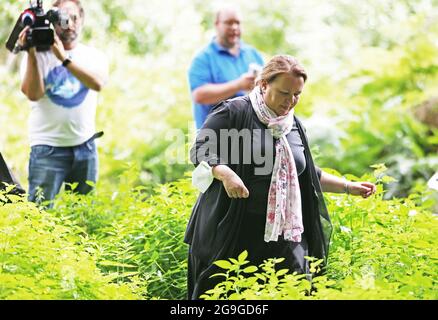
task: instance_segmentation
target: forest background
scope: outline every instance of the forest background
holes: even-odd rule
[[[99,179],[96,193],[85,197],[63,192],[53,210],[45,211],[21,199],[12,199],[12,204],[1,206],[0,231],[0,298],[174,298],[181,298],[185,295],[186,249],[181,239],[196,195],[189,182],[192,166],[187,159],[187,151],[193,139],[192,111],[186,72],[194,55],[214,36],[214,11],[223,1],[179,0],[103,0],[83,2],[86,14],[83,41],[104,51],[110,60],[110,81],[100,96],[97,117],[97,129],[106,133],[98,142],[100,160]],[[319,166],[335,170],[352,179],[364,176],[380,184],[377,198],[367,203],[339,196],[328,196],[335,228],[331,276],[336,282],[337,294],[356,288],[359,298],[365,289],[362,284],[355,287],[348,280],[373,275],[373,279],[385,279],[390,289],[383,298],[436,298],[437,220],[437,192],[428,189],[426,184],[438,167],[438,0],[375,0],[356,2],[340,0],[279,1],[234,0],[243,13],[243,39],[260,50],[266,61],[275,54],[286,53],[296,56],[308,71],[309,79],[297,110],[307,129],[315,159]],[[27,188],[27,164],[29,153],[27,136],[28,102],[20,90],[18,67],[24,53],[12,55],[4,47],[0,51],[0,150],[21,183]],[[398,245],[402,253],[403,242],[393,237],[392,216],[401,215],[403,223],[406,241],[414,247],[411,255],[404,253],[410,272],[377,258],[370,263],[370,240],[362,232],[377,220],[379,214],[385,215],[385,228],[381,239],[387,239],[396,263]],[[19,14],[28,6],[28,1],[1,1],[0,42],[5,42]],[[425,232],[418,245],[413,245],[412,239],[418,236],[416,227]],[[175,132],[185,134],[185,140],[175,140]],[[425,261],[421,268],[416,265],[419,255]],[[52,239],[53,247],[46,248],[47,239]],[[363,245],[365,252],[352,250]],[[330,293],[328,298],[337,298],[336,294]],[[417,226],[411,219],[421,220]],[[45,1],[46,10],[51,2]]]

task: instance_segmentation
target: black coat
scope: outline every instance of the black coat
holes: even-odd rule
[[[16,185],[15,186],[9,193],[19,195],[26,193],[14,176],[7,165],[1,153],[0,154],[0,190],[4,190],[6,186],[5,183],[12,185]]]
[[[217,268],[211,264],[215,261],[235,257],[240,253],[236,251],[239,231],[242,227],[246,203],[244,199],[230,199],[227,194],[221,181],[215,179],[207,191],[199,196],[194,206],[187,228],[184,241],[190,245],[189,262],[189,298],[197,297],[204,289],[209,288],[213,285],[208,279],[211,275],[218,272]],[[301,122],[295,117],[298,129],[305,149],[306,169],[300,176],[300,181],[303,215],[303,222],[309,249],[309,255],[327,260],[329,241],[332,229],[329,217],[324,201],[317,171],[312,158],[305,133]],[[247,129],[252,130],[254,125],[252,106],[249,97],[245,96],[225,101],[215,106],[197,137],[191,151],[191,160],[197,166],[201,161],[205,161],[211,165],[226,164],[246,183],[253,167],[244,163],[234,164],[228,159],[221,158],[221,154],[206,153],[206,146],[220,145],[220,138],[215,141],[209,141],[203,133],[203,128],[212,130],[220,137],[219,129]],[[214,118],[219,115],[227,117],[228,128],[224,128],[224,120],[218,125]],[[238,145],[240,155],[244,154],[243,142]],[[210,282],[209,284],[202,284],[202,282]],[[229,149],[228,155],[232,154]],[[196,266],[193,265],[196,260]]]

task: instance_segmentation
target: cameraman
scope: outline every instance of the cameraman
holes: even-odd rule
[[[68,24],[58,22],[55,26],[55,40],[50,50],[38,52],[34,46],[30,48],[21,65],[22,91],[32,103],[29,122],[29,133],[31,149],[29,165],[29,201],[52,200],[59,191],[63,183],[78,183],[75,191],[81,194],[87,194],[93,188],[86,181],[96,182],[97,178],[98,157],[94,139],[102,135],[102,133],[95,134],[95,117],[98,94],[106,83],[108,76],[108,66],[107,59],[100,51],[80,43],[79,39],[84,19],[84,10],[79,0],[57,0],[52,4],[63,14],[68,16]],[[26,46],[27,26],[19,36],[19,45]]]

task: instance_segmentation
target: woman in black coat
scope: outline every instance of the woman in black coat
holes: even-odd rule
[[[309,273],[309,267],[305,256],[327,259],[329,241],[332,228],[323,197],[322,192],[345,192],[366,198],[375,192],[375,185],[368,182],[351,182],[324,172],[314,165],[304,128],[294,113],[294,108],[297,104],[307,78],[306,72],[294,57],[284,55],[272,57],[264,68],[253,91],[247,96],[225,101],[215,106],[199,133],[191,152],[191,160],[197,167],[193,174],[194,184],[200,184],[201,193],[194,207],[186,230],[185,241],[190,245],[188,263],[188,299],[197,299],[206,291],[213,288],[222,279],[210,276],[221,271],[212,262],[235,257],[244,250],[249,251],[248,259],[254,264],[259,264],[269,258],[286,258],[278,268],[287,268],[292,272]]]

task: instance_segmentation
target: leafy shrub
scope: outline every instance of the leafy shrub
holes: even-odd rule
[[[105,230],[107,236],[103,243],[107,250],[106,260],[121,261],[137,266],[134,270],[138,272],[139,276],[147,280],[147,297],[157,297],[169,299],[181,299],[185,297],[186,289],[187,266],[186,264],[188,247],[183,242],[183,237],[191,209],[195,201],[196,196],[188,180],[182,180],[178,182],[165,184],[156,188],[156,194],[147,200],[142,207],[133,208],[128,214]]]
[[[56,218],[44,211],[39,210],[34,204],[25,201],[19,197],[7,195],[1,191],[0,196],[1,201],[8,200],[13,202],[0,205],[0,299],[138,299],[137,295],[133,293],[133,289],[126,285],[113,283],[113,275],[103,275],[97,266],[93,251],[93,243],[81,235],[81,230],[67,219]]]
[[[311,85],[312,97],[303,99],[304,104],[297,110],[305,112],[311,126],[307,128],[313,145],[319,145],[318,165],[334,167],[341,171],[359,175],[366,171],[370,163],[384,163],[388,168],[388,173],[397,180],[387,188],[387,197],[405,197],[420,183],[424,184],[435,172],[438,164],[437,141],[438,131],[419,122],[412,111],[413,107],[433,96],[438,78],[438,47],[428,33],[419,34],[416,30],[427,28],[430,22],[423,14],[411,16],[407,21],[392,22],[394,28],[409,25],[410,29],[400,38],[388,39],[392,44],[390,48],[382,47],[369,47],[359,52],[354,58],[346,60],[344,65],[345,75],[338,81],[334,82],[332,78],[322,79]],[[317,107],[317,114],[310,116]],[[438,32],[435,26],[432,32]]]
[[[138,171],[133,167],[121,176],[117,191],[113,192],[98,185],[97,192],[84,196],[66,192],[60,195],[50,212],[41,211],[33,204],[12,198],[16,202],[0,206],[1,283],[0,297],[8,298],[77,299],[135,299],[140,298],[183,299],[186,294],[187,247],[182,241],[188,218],[197,194],[187,179],[158,186],[154,195],[148,196],[141,187],[134,187]],[[225,271],[226,280],[204,298],[212,299],[437,299],[437,284],[435,277],[437,270],[437,218],[430,213],[427,195],[422,189],[405,199],[384,200],[382,183],[392,181],[385,174],[385,166],[376,166],[375,174],[361,177],[347,176],[353,180],[367,180],[379,182],[378,193],[368,200],[344,195],[326,195],[327,202],[334,228],[327,272],[324,276],[313,277],[311,284],[305,276],[274,269],[277,258],[258,267],[248,265],[246,253],[235,259],[217,262]],[[321,262],[310,258],[313,272],[318,269]]]
[[[147,196],[142,187],[135,187],[135,179],[139,172],[134,169],[126,171],[120,178],[119,190],[112,192],[99,191],[93,195],[82,196],[71,193],[65,193],[58,199],[53,211],[55,215],[68,217],[85,230],[98,244],[98,264],[103,271],[117,274],[117,281],[122,282],[134,283],[139,286],[143,298],[150,298],[183,299],[186,294],[186,273],[187,247],[183,242],[183,237],[191,209],[195,201],[196,194],[191,186],[191,181],[187,179],[158,186],[155,190],[155,195]]]
[[[331,249],[328,275],[339,281],[343,291],[349,289],[343,287],[354,280],[365,282],[369,284],[368,290],[373,290],[374,286],[383,290],[390,290],[387,298],[396,299],[400,298],[431,299],[438,299],[436,275],[438,271],[436,261],[438,257],[437,244],[438,219],[430,211],[431,202],[424,201],[429,197],[423,189],[420,193],[412,193],[408,198],[383,201],[383,188],[379,185],[377,194],[370,200],[353,198],[346,196],[328,196],[328,208],[331,213],[334,229],[333,243]],[[360,292],[355,293],[360,297]]]
[[[247,266],[247,252],[242,253],[237,259],[217,261],[216,264],[226,271],[216,276],[226,277],[224,281],[205,294],[202,298],[211,299],[434,299],[438,299],[438,284],[436,277],[438,266],[436,262],[438,258],[438,219],[428,209],[428,204],[421,204],[426,194],[418,193],[404,199],[383,200],[383,188],[379,183],[377,194],[370,199],[361,199],[345,195],[327,195],[328,208],[332,219],[334,230],[326,273],[322,276],[289,274],[286,269],[276,271],[274,267],[282,259],[271,259],[258,266]],[[322,261],[310,257],[311,273],[318,271],[319,265]],[[374,178],[366,175],[359,180],[371,180]]]

